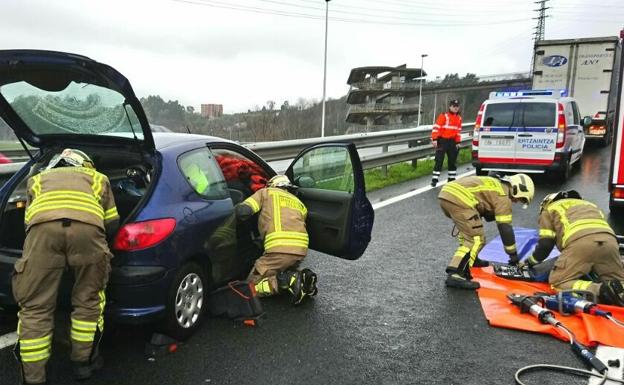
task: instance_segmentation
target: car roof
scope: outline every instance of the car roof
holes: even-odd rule
[[[197,134],[193,134],[169,132],[153,132],[154,141],[157,149],[162,149],[174,145],[180,144],[200,141],[206,143],[212,142],[229,143],[237,143],[223,138],[205,135]]]

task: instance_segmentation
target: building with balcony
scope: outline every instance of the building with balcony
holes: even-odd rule
[[[223,115],[223,105],[221,104],[201,104],[201,110],[200,112],[202,117],[207,118],[212,118],[219,117]]]
[[[361,67],[352,69],[347,82],[351,86],[346,101],[350,105],[346,118],[347,122],[361,126],[366,131],[373,131],[388,128],[398,128],[413,125],[417,122],[420,80],[427,74],[419,68],[407,68],[405,64],[397,67],[379,66]]]

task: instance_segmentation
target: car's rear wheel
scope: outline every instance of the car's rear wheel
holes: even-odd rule
[[[169,290],[166,307],[166,312],[164,324],[165,332],[170,336],[179,340],[183,340],[191,336],[199,326],[204,316],[207,302],[207,295],[208,283],[205,277],[205,273],[201,266],[194,262],[188,262],[180,268],[175,277]]]

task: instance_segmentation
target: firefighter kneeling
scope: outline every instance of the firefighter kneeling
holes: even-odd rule
[[[14,297],[19,305],[18,341],[15,348],[16,356],[20,361],[24,383],[37,384],[46,382],[46,365],[52,350],[54,319],[58,288],[64,271],[67,266],[73,271],[75,282],[72,292],[71,335],[71,359],[74,363],[74,377],[79,380],[89,378],[103,363],[98,348],[104,325],[105,290],[110,270],[111,253],[108,247],[106,235],[112,236],[116,230],[119,218],[108,178],[95,170],[92,160],[83,152],[75,149],[65,149],[61,154],[54,156],[45,170],[29,178],[27,188],[27,206],[25,214],[26,235],[23,256],[16,262],[12,285]]]
[[[471,280],[470,268],[487,266],[487,262],[478,259],[478,255],[485,242],[483,224],[481,220],[482,215],[487,221],[495,220],[505,249],[510,258],[509,262],[516,265],[519,261],[516,248],[515,237],[512,226],[512,202],[520,202],[528,206],[534,195],[534,186],[530,176],[523,174],[518,174],[500,178],[475,176],[462,178],[446,184],[438,195],[440,205],[445,215],[452,219],[459,232],[459,246],[446,269],[448,276],[446,280],[446,286],[468,289],[479,289],[479,283]]]
[[[619,246],[613,231],[606,221],[603,212],[593,203],[583,200],[578,192],[571,190],[548,195],[542,200],[539,217],[539,232],[540,238],[532,256],[528,258],[527,265],[532,266],[544,260],[556,245],[561,252],[549,276],[549,282],[555,290],[584,290],[592,292],[601,303],[624,306],[624,266],[619,253]],[[582,278],[591,273],[596,274],[601,282],[595,282]]]
[[[268,296],[280,293],[287,292],[291,294],[293,304],[298,305],[307,297],[316,295],[317,291],[316,285],[317,277],[310,269],[296,270],[296,268],[306,256],[308,247],[308,236],[305,224],[307,210],[304,204],[294,195],[287,191],[293,187],[287,176],[277,175],[269,180],[267,187],[259,190],[236,207],[236,214],[239,220],[246,220],[259,211],[258,226],[260,234],[264,241],[264,254],[256,261],[248,279],[255,284],[256,292],[261,296]]]

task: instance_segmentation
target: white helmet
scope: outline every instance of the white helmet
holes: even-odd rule
[[[46,169],[51,169],[58,166],[85,167],[90,168],[94,168],[94,164],[90,157],[87,154],[80,150],[68,148],[66,148],[59,154],[54,155],[50,161]]]
[[[516,199],[523,199],[527,205],[532,201],[534,196],[535,190],[534,184],[532,180],[528,175],[521,173],[501,178],[502,181],[508,183],[511,188],[510,192],[512,197]]]
[[[292,184],[287,176],[278,174],[273,177],[269,180],[267,185],[268,187],[287,188],[292,187]]]

